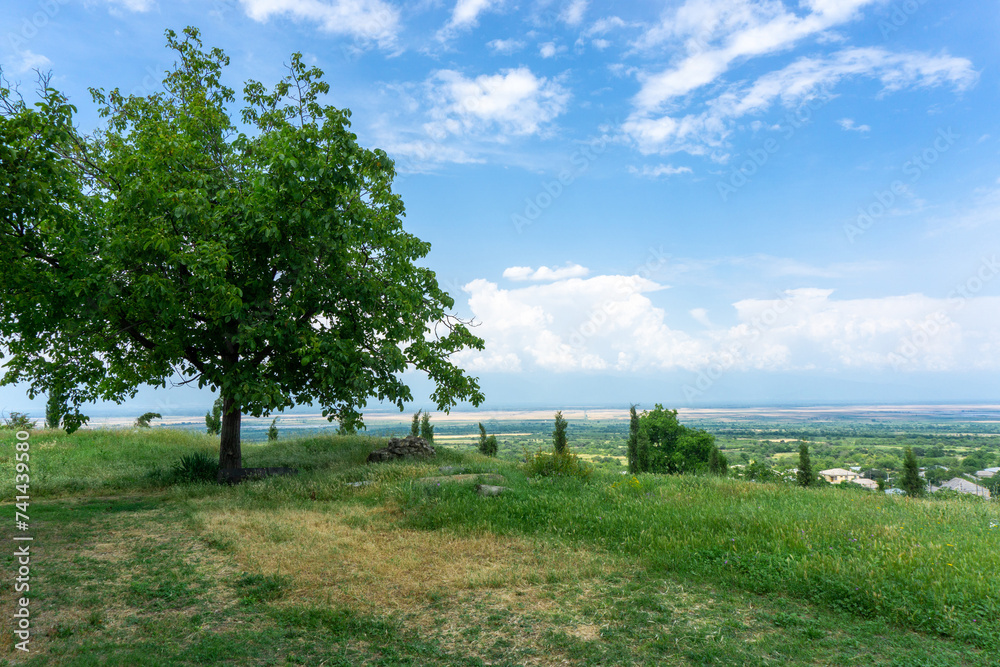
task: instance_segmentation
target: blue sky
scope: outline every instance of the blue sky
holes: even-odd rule
[[[228,83],[239,91],[248,77],[273,85],[296,50],[327,73],[331,105],[350,108],[360,141],[395,157],[409,230],[433,244],[427,262],[487,343],[486,352],[461,354],[458,361],[482,380],[489,407],[653,404],[678,406],[820,402],[996,401],[1000,356],[1000,182],[999,4],[849,0],[632,2],[550,1],[229,0],[214,2],[135,0],[1,2],[0,61],[7,76],[30,88],[34,68],[53,71],[53,83],[77,103],[85,130],[99,124],[86,90],[90,86],[149,94],[172,61],[162,31],[196,25],[208,46],[220,46],[232,57]],[[180,409],[205,404],[205,396],[188,387],[141,394],[136,404]],[[0,389],[4,410],[33,408],[16,388]],[[429,406],[427,383],[413,377],[419,405]]]

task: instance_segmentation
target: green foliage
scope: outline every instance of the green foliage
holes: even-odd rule
[[[594,469],[591,465],[581,460],[574,454],[570,452],[546,452],[539,450],[533,454],[525,452],[524,472],[529,477],[571,477],[586,480],[593,475]]]
[[[754,460],[743,470],[743,478],[749,481],[778,483],[782,481],[782,476],[763,461]]]
[[[267,434],[268,441],[277,441],[279,436],[278,429],[276,425],[277,418],[275,417],[272,421],[268,429]]]
[[[430,424],[430,416],[428,412],[424,412],[421,417],[420,426],[420,436],[428,442],[428,443],[433,444],[434,432],[434,426]]]
[[[653,411],[645,411],[637,418],[639,422],[637,440],[639,471],[676,474],[705,472],[709,469],[710,457],[716,448],[714,436],[702,430],[685,427],[678,422],[676,410],[664,410],[662,405],[656,404]]]
[[[138,428],[150,428],[150,421],[154,419],[162,419],[162,414],[151,412],[147,412],[137,418],[135,422],[134,426]]]
[[[4,421],[3,428],[18,431],[30,431],[37,425],[36,421],[31,420],[27,413],[21,413],[13,410]]]
[[[728,473],[728,458],[714,445],[709,455],[708,465],[708,469],[711,474],[726,477]]]
[[[490,457],[495,457],[498,452],[498,443],[495,435],[491,435],[487,436],[485,428],[480,421],[478,425],[480,433],[480,438],[478,446],[478,450],[483,454]]]
[[[199,452],[182,456],[173,469],[175,479],[180,482],[211,482],[217,480],[219,467],[218,460],[204,453]]]
[[[639,420],[637,414],[635,405],[630,405],[630,414],[629,433],[627,443],[627,453],[628,471],[633,474],[637,473],[640,469],[639,464],[638,450]]]
[[[419,265],[431,246],[403,230],[404,202],[393,192],[394,164],[384,151],[362,148],[350,128],[350,111],[322,104],[330,90],[320,70],[293,53],[285,77],[270,89],[252,79],[242,86],[242,104],[223,82],[229,59],[220,49],[204,49],[198,29],[188,27],[181,36],[167,30],[165,38],[176,59],[157,92],[141,96],[91,89],[103,125],[87,136],[77,131],[76,108],[42,78],[39,103],[29,104],[0,83],[0,295],[0,347],[7,356],[3,384],[27,383],[31,396],[67,386],[67,405],[128,399],[141,384],[161,384],[176,371],[227,400],[223,421],[245,414],[257,416],[305,402],[322,406],[324,416],[357,426],[362,422],[359,408],[372,395],[402,407],[413,398],[400,373],[411,367],[426,373],[435,385],[431,397],[442,410],[464,399],[477,405],[484,399],[477,381],[448,360],[465,348],[482,349],[484,343],[448,311],[455,301],[441,289],[432,270]],[[222,428],[227,466],[240,464],[236,429]]]
[[[64,393],[58,388],[53,388],[49,393],[46,405],[46,415],[45,424],[47,429],[58,429],[62,421],[63,415],[66,411],[66,398]]]
[[[816,476],[813,471],[809,453],[808,444],[802,443],[799,448],[799,458],[798,471],[796,476],[798,486],[807,487],[815,484],[815,480]]]
[[[420,431],[420,416],[422,411],[419,410],[413,415],[411,423],[410,432],[412,436],[419,437]]]
[[[221,397],[215,400],[211,411],[206,413],[205,419],[207,432],[208,435],[220,435],[222,423],[223,401]]]
[[[567,452],[567,439],[566,432],[568,424],[563,417],[561,411],[555,412],[555,427],[552,435],[553,439],[554,452],[558,454],[563,454]]]
[[[914,497],[924,496],[926,490],[925,481],[920,477],[918,463],[915,455],[911,447],[906,447],[903,466],[903,474],[899,487],[906,491],[909,496]]]

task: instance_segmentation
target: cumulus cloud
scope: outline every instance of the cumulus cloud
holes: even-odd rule
[[[657,372],[682,369],[699,373],[708,369],[761,371],[875,369],[906,371],[982,370],[1000,368],[1000,335],[995,328],[995,314],[1000,306],[1000,298],[953,294],[941,299],[918,294],[861,299],[837,299],[830,289],[804,288],[787,290],[769,298],[751,298],[735,302],[729,315],[736,323],[717,327],[702,308],[674,314],[655,304],[650,296],[665,286],[640,276],[608,275],[581,277],[550,273],[545,281],[506,290],[483,278],[465,285],[469,306],[481,326],[476,333],[485,339],[487,352],[463,351],[463,362],[480,371],[516,370]],[[536,280],[537,272],[528,267],[511,267],[503,275],[515,281]],[[695,332],[684,331],[691,317],[701,325]]]
[[[347,35],[362,41],[376,43],[383,48],[393,47],[400,29],[400,13],[396,7],[381,0],[240,0],[247,14],[251,19],[263,23],[275,16],[288,16],[295,20],[317,23],[321,30],[332,34]]]
[[[505,134],[526,135],[541,133],[545,126],[565,110],[570,94],[557,80],[535,76],[526,66],[514,69],[506,69],[492,75],[481,75],[472,80],[453,70],[441,70],[435,73],[427,83],[429,100],[433,100],[435,104],[430,112],[432,120],[423,126],[432,138],[441,139],[449,135],[493,133],[495,138],[503,140]]]

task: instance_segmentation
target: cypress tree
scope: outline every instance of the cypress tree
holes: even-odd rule
[[[901,487],[909,496],[918,497],[924,495],[925,487],[924,482],[919,475],[919,468],[917,460],[911,448],[906,446],[903,468],[903,477],[901,483]]]
[[[815,484],[815,476],[813,473],[807,444],[801,443],[799,450],[799,462],[797,476],[797,482],[799,486],[807,487]]]
[[[411,436],[419,436],[420,430],[420,420],[421,410],[418,410],[413,416],[411,424]]]
[[[555,413],[555,429],[553,433],[554,450],[556,454],[564,454],[567,450],[567,444],[566,431],[568,424],[563,418],[560,410]]]
[[[628,453],[628,469],[631,475],[643,471],[639,469],[638,460],[638,445],[639,419],[636,412],[636,405],[630,406],[630,423],[627,455]]]

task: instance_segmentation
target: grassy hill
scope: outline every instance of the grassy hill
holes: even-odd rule
[[[995,665],[1000,639],[1000,506],[975,499],[914,500],[833,488],[811,490],[698,477],[625,476],[599,470],[588,480],[526,477],[517,465],[441,448],[434,462],[365,465],[365,456],[382,442],[364,437],[323,437],[246,445],[244,466],[297,466],[301,475],[230,486],[176,483],[171,467],[183,454],[216,452],[217,440],[189,432],[156,429],[137,431],[34,432],[30,437],[32,653],[17,652],[9,621],[0,635],[0,659],[13,664],[467,665],[678,664]],[[418,478],[439,474],[442,464],[503,475],[508,492],[492,499],[478,496],[471,484],[423,484]],[[0,430],[0,479],[4,493],[4,541],[14,545],[14,435]],[[17,564],[9,547],[0,558],[0,569],[12,587]],[[11,620],[15,597],[8,591],[0,612]]]

